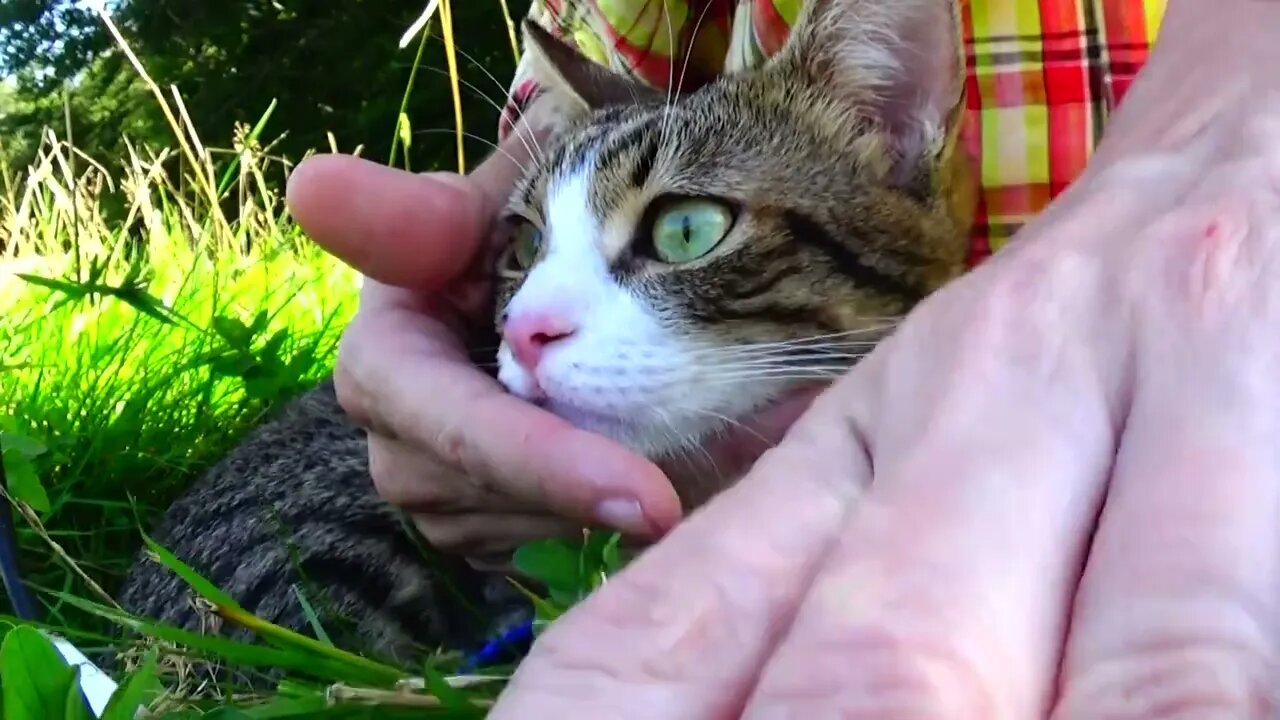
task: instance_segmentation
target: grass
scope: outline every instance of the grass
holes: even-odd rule
[[[447,676],[448,666],[422,668],[413,673],[347,654],[318,640],[276,631],[240,611],[171,556],[165,559],[225,616],[258,629],[264,643],[246,647],[183,634],[117,612],[101,590],[115,588],[140,548],[143,529],[203,470],[221,457],[269,412],[328,373],[342,328],[355,310],[358,275],[308,242],[291,220],[277,188],[291,166],[262,145],[261,128],[237,128],[235,145],[221,152],[206,147],[195,133],[176,93],[166,96],[135,60],[174,129],[175,147],[162,151],[135,150],[112,165],[99,165],[49,130],[33,167],[0,169],[0,440],[10,490],[21,513],[19,541],[27,579],[48,625],[90,654],[104,644],[112,626],[132,628],[154,639],[152,651],[141,656],[106,717],[131,717],[143,705],[176,713],[220,707],[218,717],[395,717],[432,711],[443,717],[476,717],[501,686],[501,681]],[[45,636],[10,618],[0,629],[0,701],[6,717],[82,717],[73,682]],[[581,548],[548,542],[521,549],[521,565],[550,585],[550,599],[537,601],[544,621],[553,618],[595,586],[622,561],[609,538],[590,537]],[[233,688],[182,688],[182,662],[193,653],[247,666],[300,667],[308,672],[288,680],[270,697],[238,697]],[[36,679],[22,675],[36,667],[48,670]],[[446,0],[439,5],[447,29],[450,13]],[[127,43],[103,17],[127,53]]]

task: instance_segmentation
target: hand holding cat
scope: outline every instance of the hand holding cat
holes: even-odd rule
[[[290,176],[288,203],[311,238],[366,275],[358,312],[343,336],[334,381],[343,408],[369,430],[371,473],[382,497],[413,512],[419,528],[436,549],[466,554],[490,566],[523,542],[563,534],[579,534],[583,524],[610,526],[645,539],[662,534],[679,520],[682,507],[668,478],[689,472],[680,462],[662,469],[600,436],[578,430],[565,421],[511,395],[473,364],[466,353],[471,329],[491,319],[482,301],[488,292],[488,267],[491,223],[530,151],[523,122],[492,156],[466,177],[445,173],[418,176],[340,154],[311,158]],[[704,448],[705,456],[721,471],[749,467],[769,443],[775,442],[806,406],[809,396],[800,396],[751,420]]]
[[[1161,43],[1113,123],[1089,171],[1006,251],[926,301],[885,344],[823,396],[741,483],[711,502],[541,638],[491,717],[730,718],[1204,718],[1275,717],[1280,649],[1280,456],[1274,451],[1280,427],[1280,93],[1277,3],[1229,3],[1171,5]]]
[[[469,271],[486,260],[490,224],[510,187],[525,149],[515,133],[503,148],[466,178],[446,173],[418,176],[347,156],[320,156],[300,165],[289,183],[289,206],[311,237],[366,275],[358,312],[343,336],[334,381],[342,406],[369,431],[371,473],[382,496],[412,511],[421,530],[434,547],[478,557],[499,556],[528,540],[575,531],[584,522],[611,522],[644,533],[674,524],[681,510],[672,490],[657,468],[606,439],[573,428],[569,423],[513,397],[469,360],[465,343],[470,328],[489,319],[473,300],[484,295],[487,276]],[[650,515],[635,513],[637,500]]]

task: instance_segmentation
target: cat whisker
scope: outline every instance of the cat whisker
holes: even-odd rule
[[[860,341],[828,342],[820,344],[762,344],[758,346],[739,346],[731,348],[698,350],[688,353],[688,358],[703,361],[741,359],[754,359],[779,356],[786,357],[809,358],[829,353],[847,353],[851,352],[866,353],[872,351],[880,343]]]
[[[669,44],[668,47],[671,54],[668,62],[669,70],[666,97],[664,105],[662,122],[659,132],[659,145],[665,144],[671,109],[675,77],[675,63],[676,45],[674,28],[671,19],[668,0],[662,0],[662,13],[667,26]]]
[[[737,427],[758,439],[767,446],[773,444],[757,431],[749,427],[740,421],[716,412],[699,408],[684,406],[677,406],[678,410],[685,412],[707,415],[723,422],[730,427]]]
[[[500,146],[487,138],[470,132],[463,131],[461,134],[465,137],[481,142],[496,151],[501,153],[505,156],[523,172],[528,172],[528,167],[522,163]],[[445,133],[453,134],[459,132],[455,129],[449,128],[428,128],[414,131],[414,135],[440,134]]]
[[[756,369],[732,372],[724,372],[708,373],[698,378],[699,384],[722,383],[740,383],[753,380],[775,380],[780,381],[813,379],[811,380],[831,379],[844,375],[850,368],[846,366],[829,366],[810,368],[775,368],[760,370]]]
[[[460,84],[471,90],[473,95],[487,102],[500,113],[504,112],[504,107],[473,84],[459,76]],[[531,146],[522,133],[517,133],[517,137],[530,157],[541,160],[543,155],[539,147],[535,153],[536,138],[531,135],[528,137],[534,141],[535,146]],[[447,70],[428,65],[422,65],[424,69],[446,76],[450,76]]]
[[[685,55],[680,74],[676,82],[676,90],[672,104],[678,103],[683,90],[684,83],[687,77],[690,60],[693,54],[692,49],[697,40],[698,35],[709,10],[714,3],[708,2],[704,5],[695,24],[692,32],[689,36],[689,48],[686,49]]]
[[[722,476],[722,472],[709,452],[699,443],[690,438],[681,436],[678,432],[667,411],[650,404],[651,409],[655,412],[660,420],[666,425],[668,433],[667,437],[675,451],[680,452],[689,464],[690,470],[697,474],[697,468],[693,466],[690,458],[691,450],[695,449],[701,453],[717,477]]]
[[[805,336],[767,343],[748,343],[752,345],[767,344],[788,344],[857,336],[878,333],[894,327],[899,323],[884,318],[882,324],[865,326],[848,330]],[[870,318],[870,320],[883,320],[878,318]]]
[[[473,56],[461,49],[455,44],[455,51],[479,70],[498,88],[504,98],[508,96],[510,89],[502,84],[488,69]],[[536,137],[530,132],[529,137],[537,151],[536,157],[540,162],[545,160],[546,156]],[[522,121],[526,119],[525,113],[516,106],[516,111]],[[503,107],[498,107],[499,113],[503,111]]]
[[[829,354],[805,358],[794,358],[788,357],[759,359],[711,365],[718,369],[733,369],[737,370],[758,369],[791,368],[801,369],[825,363],[829,365],[834,364],[842,364],[850,368],[858,361],[867,356],[864,352],[860,354]]]
[[[700,360],[737,359],[758,359],[774,357],[806,359],[810,359],[828,354],[838,354],[847,355],[852,353],[865,354],[876,348],[877,343],[863,342],[850,342],[819,345],[781,346],[754,348],[744,347],[721,351],[707,351],[690,353],[690,357]]]

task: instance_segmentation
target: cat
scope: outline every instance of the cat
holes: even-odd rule
[[[809,0],[783,48],[765,63],[671,98],[594,63],[537,25],[526,21],[524,32],[531,56],[567,103],[568,120],[520,178],[499,226],[509,239],[495,258],[494,330],[500,336],[495,376],[510,392],[653,458],[680,454],[808,382],[827,381],[851,366],[896,318],[962,271],[975,202],[972,168],[957,147],[965,94],[958,7],[950,0]],[[154,537],[256,614],[302,633],[311,631],[292,587],[318,588],[326,608],[355,621],[341,639],[402,662],[431,646],[466,647],[527,610],[502,577],[422,555],[397,513],[377,498],[369,477],[364,433],[342,414],[328,380],[254,433],[167,511]],[[195,630],[204,622],[181,581],[142,554],[118,594],[126,610]],[[457,594],[444,591],[445,577],[461,580]]]

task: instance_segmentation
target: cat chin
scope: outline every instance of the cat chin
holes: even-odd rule
[[[650,424],[636,421],[623,416],[589,410],[576,405],[548,398],[538,404],[580,429],[607,437],[638,454],[651,459],[659,458],[678,451],[675,438],[679,437],[685,445],[697,441],[689,436],[700,437],[700,433],[685,433],[678,436],[671,430],[661,432]]]

